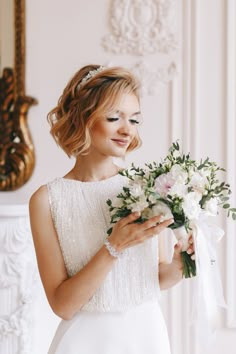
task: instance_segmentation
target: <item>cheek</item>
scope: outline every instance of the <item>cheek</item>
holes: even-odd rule
[[[91,138],[94,139],[101,137],[104,137],[110,134],[112,130],[111,127],[108,126],[104,124],[98,123],[92,128],[91,133]]]

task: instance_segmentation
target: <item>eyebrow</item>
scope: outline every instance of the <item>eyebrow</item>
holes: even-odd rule
[[[116,110],[115,113],[118,113],[124,116],[125,114],[125,113],[119,110]],[[141,112],[139,111],[137,112],[136,112],[130,115],[132,116],[129,117],[132,117],[136,115],[141,114]]]

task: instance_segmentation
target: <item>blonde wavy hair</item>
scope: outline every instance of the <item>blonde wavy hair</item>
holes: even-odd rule
[[[68,83],[58,101],[58,105],[48,113],[47,118],[51,128],[50,132],[57,143],[65,152],[69,156],[85,155],[88,153],[91,143],[90,131],[95,122],[101,117],[112,111],[121,98],[123,94],[134,94],[139,101],[139,89],[140,85],[138,81],[127,69],[120,67],[116,67],[106,68],[96,73],[96,75],[80,85],[81,82],[90,71],[99,69],[100,65],[87,65],[78,71]],[[127,151],[131,151],[137,148],[142,144],[138,132],[128,147]]]

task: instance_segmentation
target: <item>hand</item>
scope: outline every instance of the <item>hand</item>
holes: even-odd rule
[[[189,246],[186,251],[190,256],[191,254],[191,259],[194,260],[195,258],[195,249],[194,245],[193,238],[192,234],[189,234],[189,237],[188,242]],[[176,243],[174,253],[177,254],[181,253],[182,251],[182,244],[181,240]]]
[[[133,223],[140,217],[140,213],[133,213],[128,216],[118,221],[113,228],[112,232],[109,238],[109,240],[112,245],[118,252],[122,252],[125,249],[136,245],[142,243],[153,236],[158,234],[171,224],[173,223],[173,219],[168,219],[160,223],[161,215],[155,216],[143,223]]]
[[[178,241],[175,245],[174,249],[174,253],[172,262],[176,263],[178,268],[181,270],[183,270],[183,265],[181,257],[182,247],[183,246],[181,241]],[[186,251],[189,255],[191,255],[190,257],[193,261],[195,258],[195,250],[194,246],[193,237],[191,233],[188,240],[189,246]]]
[[[195,249],[193,239],[193,237],[191,233],[188,240],[189,246],[189,247],[186,251],[190,256],[191,254],[190,258],[193,260],[195,260]]]

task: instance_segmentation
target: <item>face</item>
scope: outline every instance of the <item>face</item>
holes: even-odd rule
[[[114,110],[103,117],[99,118],[98,120],[92,128],[90,132],[92,142],[90,151],[92,152],[96,151],[96,152],[105,156],[109,156],[120,157],[124,156],[126,152],[128,147],[133,139],[137,134],[137,128],[141,121],[140,106],[137,97],[133,94],[124,94]]]

